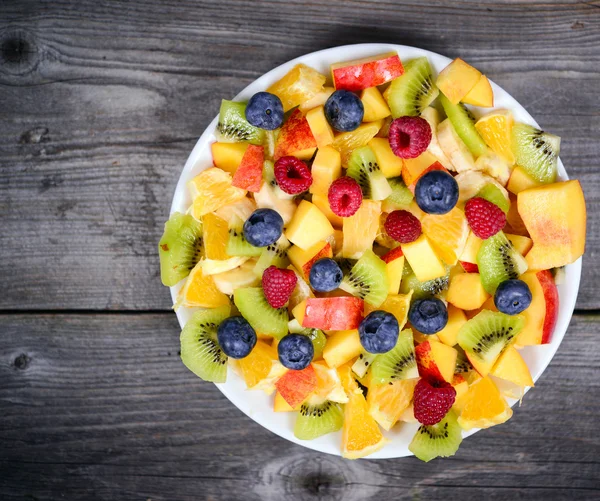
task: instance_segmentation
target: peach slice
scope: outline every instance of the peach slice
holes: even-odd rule
[[[338,63],[331,65],[332,78],[336,89],[343,89],[351,91],[357,91],[381,85],[390,81],[400,76],[404,73],[404,69],[398,54],[391,52],[372,57],[346,62]]]
[[[424,341],[415,348],[415,353],[420,376],[434,381],[439,381],[443,380],[452,384],[456,364],[457,350],[437,341]]]
[[[284,156],[292,155],[304,160],[311,158],[317,146],[317,142],[311,130],[309,123],[302,113],[297,108],[292,113],[281,129],[275,145],[274,159],[276,160]]]

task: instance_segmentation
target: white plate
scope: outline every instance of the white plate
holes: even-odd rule
[[[434,72],[439,72],[452,60],[439,54],[413,47],[390,44],[356,44],[328,49],[308,54],[288,62],[270,71],[249,85],[233,99],[246,101],[256,92],[263,91],[286,74],[295,64],[304,63],[328,76],[329,64],[366,57],[396,50],[403,62],[421,56],[427,56]],[[272,411],[273,398],[260,391],[246,390],[244,381],[229,370],[227,383],[215,385],[234,405],[260,425],[291,442],[325,453],[340,455],[341,432],[330,434],[311,441],[300,441],[293,435],[294,413],[276,413]],[[540,377],[554,356],[565,334],[573,312],[579,287],[581,268],[581,259],[566,267],[565,280],[558,288],[560,300],[558,319],[551,343],[543,346],[528,347],[521,351],[535,382]],[[196,144],[187,161],[179,179],[170,212],[185,212],[192,202],[185,184],[203,170],[212,166],[210,144],[215,141],[214,133],[218,120],[218,116],[209,125]],[[383,432],[392,441],[382,449],[367,458],[372,459],[404,457],[412,454],[407,448],[418,426],[410,424],[397,425],[391,432]],[[516,120],[538,126],[536,122],[526,110],[502,88],[492,82],[496,108],[511,109]],[[195,310],[180,309],[176,314],[182,328]],[[560,159],[558,165],[559,179],[566,180],[567,174]],[[170,289],[174,302],[181,284]],[[479,430],[463,432],[464,438]],[[521,412],[527,412],[527,399]],[[205,384],[198,379],[198,384]],[[512,406],[517,401],[510,401]]]

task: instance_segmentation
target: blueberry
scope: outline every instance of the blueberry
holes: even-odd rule
[[[532,299],[532,294],[528,286],[524,281],[517,279],[510,279],[500,283],[494,295],[494,303],[497,309],[501,312],[510,315],[514,315],[522,312],[530,306]]]
[[[246,319],[241,316],[234,316],[225,320],[218,326],[217,337],[219,345],[225,354],[232,358],[239,359],[247,357],[254,347],[257,341],[257,337],[255,332]]]
[[[326,117],[330,125],[335,129],[342,132],[353,131],[361,124],[364,114],[364,107],[359,97],[355,94],[346,90],[337,90],[326,101],[324,109]]]
[[[408,318],[415,329],[424,334],[433,334],[442,330],[446,325],[448,321],[448,315],[446,306],[443,301],[437,298],[429,298],[415,301],[410,308]]]
[[[281,126],[283,122],[284,110],[280,98],[273,94],[266,92],[258,92],[251,97],[247,105],[245,113],[246,119],[251,125],[267,130],[273,130]]]
[[[245,222],[243,228],[244,237],[250,244],[256,247],[265,247],[276,242],[281,236],[283,228],[283,219],[275,210],[263,208],[253,212]]]
[[[459,195],[459,187],[454,177],[446,172],[438,170],[434,170],[427,173],[418,179],[415,189],[415,196],[417,205],[425,212],[431,214],[446,214],[456,205]]]
[[[311,362],[314,355],[314,347],[312,341],[308,336],[301,334],[289,334],[282,338],[278,345],[278,356],[281,363],[286,368],[294,370],[301,370],[307,367]]]
[[[343,278],[343,273],[338,264],[332,258],[322,258],[315,262],[311,268],[309,276],[310,284],[315,291],[320,292],[330,292],[337,288],[340,284]]]
[[[397,342],[399,333],[399,325],[397,319],[391,314],[384,311],[378,310],[370,313],[361,323],[358,328],[360,340],[363,347],[367,352],[379,354],[387,352],[394,348]]]

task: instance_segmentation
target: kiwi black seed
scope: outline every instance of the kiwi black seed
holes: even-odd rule
[[[361,299],[375,307],[380,306],[386,298],[388,293],[389,285],[385,263],[371,250],[367,250],[363,255],[356,263],[345,277],[340,285],[341,289]]]
[[[301,440],[311,440],[318,437],[338,430],[342,427],[343,421],[343,414],[339,404],[328,400],[324,400],[317,397],[311,397],[309,400],[301,405],[295,425],[294,430],[294,435]]]

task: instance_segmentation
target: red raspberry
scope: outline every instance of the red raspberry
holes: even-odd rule
[[[331,210],[335,214],[341,217],[349,217],[355,214],[361,205],[363,196],[360,186],[353,178],[345,176],[335,180],[331,185],[328,191],[328,198]]]
[[[274,169],[275,178],[280,188],[287,194],[295,195],[308,190],[312,183],[312,176],[310,171],[306,164],[296,157],[290,156],[285,156],[280,158],[275,162]]]
[[[421,424],[428,425],[434,425],[441,421],[451,408],[455,401],[456,395],[456,390],[449,384],[444,382],[439,386],[432,386],[426,379],[420,379],[414,389],[414,416]]]
[[[272,265],[267,268],[263,273],[262,282],[263,291],[268,303],[274,308],[282,308],[288,301],[297,283],[297,276],[293,270],[280,269]]]
[[[487,239],[499,232],[506,225],[506,216],[502,210],[496,205],[489,201],[480,197],[475,197],[466,202],[465,209],[465,214],[469,225],[474,234],[481,239]]]
[[[391,238],[401,243],[409,243],[414,241],[420,236],[422,231],[420,221],[411,213],[405,210],[395,210],[388,215],[384,224],[384,229]]]
[[[396,156],[406,159],[415,158],[422,154],[428,147],[432,137],[431,127],[425,119],[418,117],[405,116],[396,119],[391,122],[388,135],[388,139],[392,150]]]

